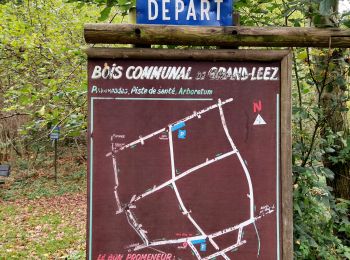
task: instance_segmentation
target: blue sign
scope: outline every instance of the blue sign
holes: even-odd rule
[[[190,242],[194,245],[205,243],[206,243],[206,240],[204,239],[201,239],[197,240],[193,240]]]
[[[178,25],[192,25],[215,26],[228,26],[233,25],[232,10],[233,12],[233,0],[137,0],[136,6],[137,14],[137,24],[155,24]]]
[[[181,122],[179,123],[178,123],[172,126],[171,131],[172,129],[172,132],[176,131],[186,126],[185,122]]]
[[[178,138],[181,139],[186,139],[187,133],[187,131],[185,130],[180,129],[178,133]]]
[[[56,126],[57,127],[53,128],[50,134],[50,139],[53,140],[58,140],[60,135],[60,127]]]

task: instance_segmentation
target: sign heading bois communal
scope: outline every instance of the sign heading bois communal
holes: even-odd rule
[[[156,24],[179,25],[194,25],[217,26],[228,26],[232,25],[232,12],[233,0],[137,0],[136,9],[137,7],[137,24]]]

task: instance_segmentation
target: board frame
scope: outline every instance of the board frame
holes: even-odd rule
[[[165,49],[127,48],[89,48],[85,50],[89,59],[102,58],[111,59],[166,60],[187,60],[210,61],[279,61],[281,66],[281,79],[280,84],[281,96],[279,105],[280,107],[280,140],[279,144],[280,158],[279,164],[280,172],[280,191],[281,221],[280,242],[281,246],[280,251],[280,258],[284,260],[293,260],[293,217],[292,162],[292,158],[291,109],[292,62],[292,55],[290,50],[251,50],[207,49],[203,50]],[[87,249],[87,259],[90,259],[88,251]],[[88,202],[90,198],[90,192],[88,192]],[[90,123],[90,115],[89,116],[89,125]]]

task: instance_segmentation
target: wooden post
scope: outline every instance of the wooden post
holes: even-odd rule
[[[232,22],[234,26],[240,26],[240,13],[238,12],[233,12],[232,17]],[[237,49],[240,47],[238,46],[234,47],[222,47],[222,49]]]
[[[149,25],[115,24],[85,24],[85,39],[87,43],[118,44],[132,44],[149,45],[153,44],[166,45],[183,45],[206,46],[234,47],[243,46],[278,47],[321,47],[346,48],[350,47],[350,30],[346,29],[332,28],[327,29],[305,28],[279,27],[254,27],[236,26],[216,27],[208,26],[204,27],[196,26]]]
[[[136,26],[137,20],[136,13],[136,9],[137,8],[133,7],[129,9],[129,23],[131,24],[135,24]],[[151,45],[149,44],[134,44],[133,47],[136,48],[151,48]],[[135,34],[138,35],[136,34],[141,34],[141,31],[138,31],[136,28],[135,30]]]
[[[276,61],[281,60],[281,56],[286,56],[289,52],[289,50],[272,50],[268,52],[261,50],[222,50],[224,49],[214,50],[209,49],[201,50],[167,49],[159,49],[125,48],[107,48],[95,47],[86,49],[86,52],[89,58],[116,59],[131,59],[165,60],[169,59],[174,60],[204,60],[227,61],[231,60],[240,61],[247,61],[251,60],[258,61]]]
[[[54,143],[54,163],[55,179],[56,184],[57,182],[57,178],[58,180],[57,175],[57,141],[55,138]]]
[[[133,7],[129,9],[129,13],[128,18],[130,24],[136,24],[136,9],[137,8]]]
[[[240,26],[240,13],[238,12],[233,12],[233,22],[234,26]]]

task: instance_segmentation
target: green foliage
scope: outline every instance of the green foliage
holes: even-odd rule
[[[334,175],[329,170],[321,166],[311,167],[298,167],[294,166],[293,170],[296,177],[294,179],[295,183],[294,188],[294,223],[295,259],[345,259],[349,256],[350,250],[345,239],[342,241],[338,236],[334,234],[334,229],[342,233],[349,238],[349,232],[350,224],[348,218],[349,207],[350,205],[348,201],[342,200],[335,201],[334,197],[332,196],[330,188],[326,184],[325,177]]]
[[[114,7],[121,11],[121,13],[123,16],[128,14],[130,8],[135,7],[136,3],[136,0],[67,0],[67,2],[76,2],[80,3],[80,6],[83,6],[85,4],[96,4],[99,6],[101,6],[105,8],[101,11],[99,21],[103,21],[107,20],[110,14],[113,7]]]
[[[86,128],[86,95],[87,83],[85,74],[86,60],[83,48],[83,26],[84,22],[96,21],[100,10],[93,11],[87,7],[75,8],[73,4],[68,5],[58,0],[40,1],[30,1],[24,5],[18,5],[12,2],[2,5],[0,9],[0,69],[1,87],[4,92],[3,106],[1,112],[8,115],[15,114],[27,115],[27,123],[22,126],[19,132],[20,136],[19,140],[24,141],[23,145],[27,150],[42,146],[41,139],[47,144],[47,136],[52,126],[60,125],[63,131],[63,137],[80,137]]]

